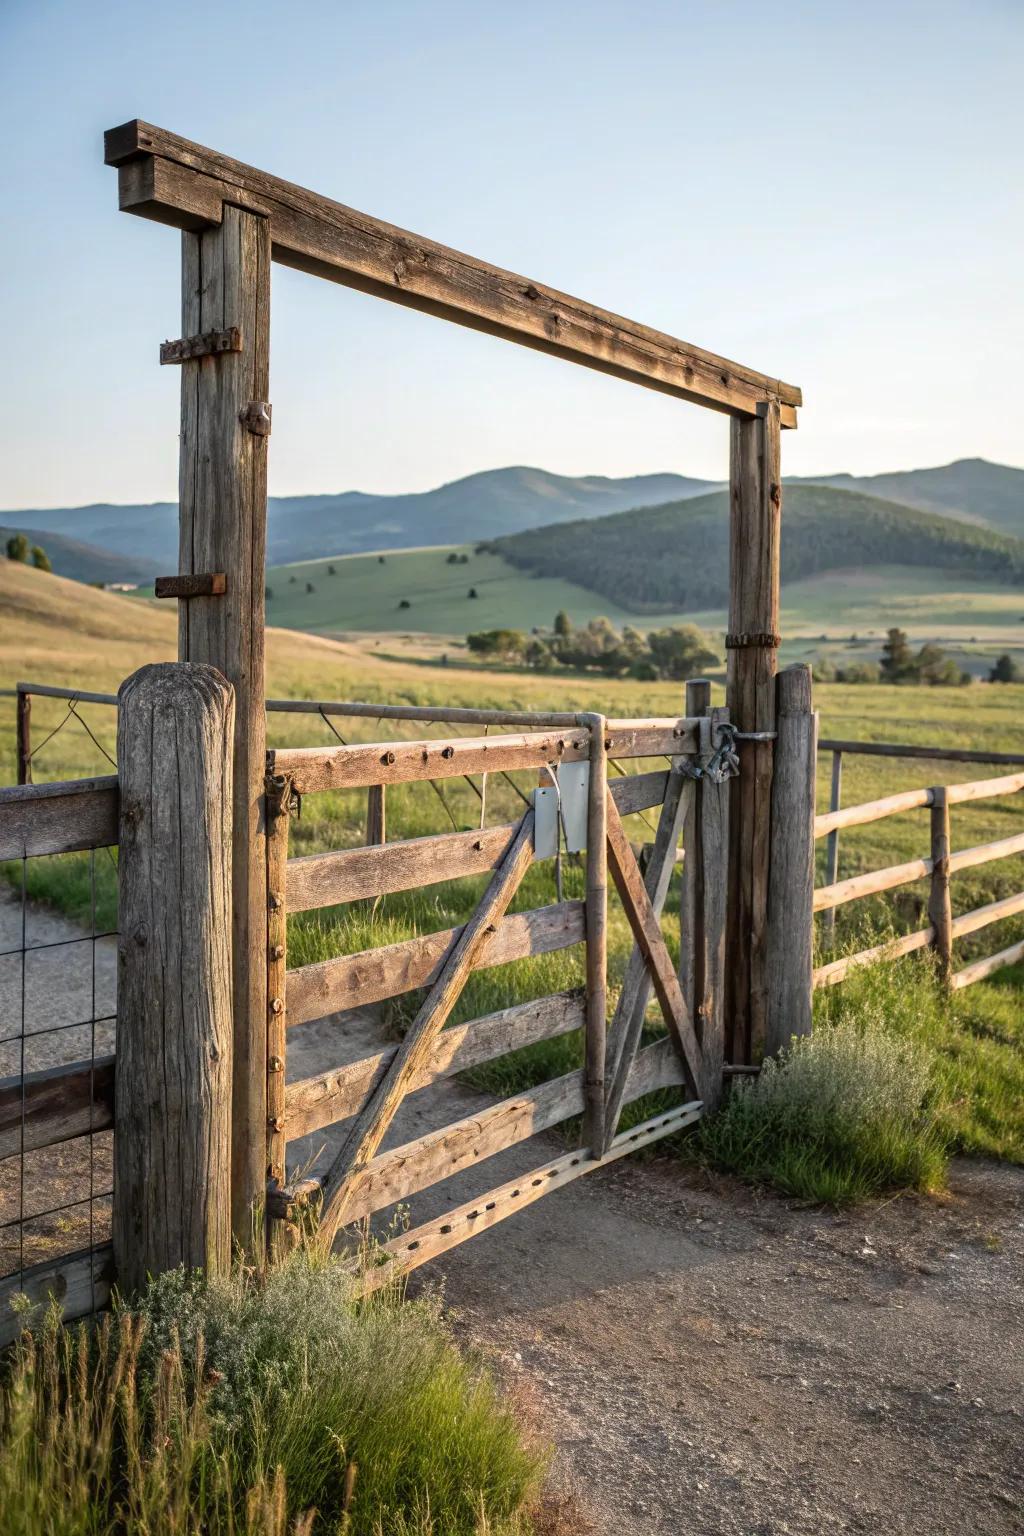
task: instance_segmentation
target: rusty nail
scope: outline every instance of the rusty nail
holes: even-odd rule
[[[268,1119],[268,1125],[271,1130],[278,1133],[282,1132],[285,1127],[285,1120],[281,1117],[272,1117]]]

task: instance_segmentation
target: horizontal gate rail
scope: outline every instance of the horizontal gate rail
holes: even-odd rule
[[[695,1101],[649,1119],[616,1136],[599,1160],[586,1149],[570,1152],[508,1182],[384,1244],[376,1253],[379,1262],[365,1271],[362,1282],[368,1292],[455,1247],[480,1232],[485,1231],[544,1196],[582,1176],[691,1125],[702,1116],[702,1105]]]
[[[0,788],[0,860],[83,851],[115,845],[118,840],[118,780],[116,774],[96,778],[35,785],[21,785]]]
[[[447,743],[437,739],[368,743],[322,748],[276,749],[268,753],[268,772],[290,776],[297,794],[435,779],[439,780],[489,772],[539,769],[558,761],[588,761],[591,747],[585,728],[559,735],[537,732],[503,736],[457,737]],[[672,718],[643,723],[608,721],[608,755],[618,758],[673,756],[696,751],[698,721]]]
[[[80,1136],[111,1128],[114,1123],[114,1057],[110,1055],[86,1061],[57,1066],[0,1080],[0,1160],[62,1143]]]
[[[287,1023],[289,1027],[325,1016],[330,1013],[366,1006],[434,983],[449,951],[463,930],[460,926],[326,961],[312,963],[288,972]],[[488,968],[533,955],[546,954],[585,941],[584,910],[582,901],[566,901],[501,918],[477,960],[477,968]]]
[[[289,912],[297,912],[381,896],[489,871],[495,867],[516,824],[508,823],[484,829],[434,835],[377,845],[330,851],[289,859],[286,869],[286,901]],[[610,788],[621,815],[628,815],[660,804],[664,797],[668,772],[661,771],[619,778]]]
[[[582,991],[553,994],[512,1006],[458,1026],[449,1026],[437,1036],[429,1060],[410,1082],[406,1091],[415,1092],[440,1078],[448,1077],[543,1040],[553,1039],[582,1028],[586,1020]],[[294,1139],[355,1115],[369,1094],[375,1090],[398,1050],[396,1045],[338,1068],[288,1084],[285,1094],[285,1126],[288,1137]]]

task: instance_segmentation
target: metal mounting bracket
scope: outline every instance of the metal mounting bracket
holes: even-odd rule
[[[559,844],[559,819],[564,837],[565,852],[580,853],[586,849],[590,765],[587,761],[560,764],[552,770],[557,779],[557,785],[544,785],[534,791],[534,849],[536,858],[552,858],[557,855]]]
[[[189,359],[232,352],[242,351],[241,331],[236,325],[228,328],[163,342],[160,346],[160,365],[180,364]]]

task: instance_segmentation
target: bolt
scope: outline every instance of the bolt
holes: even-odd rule
[[[282,1058],[278,1056],[271,1056],[268,1061],[268,1070],[272,1073],[278,1073],[284,1071],[284,1062]]]
[[[278,1133],[283,1132],[285,1128],[285,1121],[283,1117],[270,1117],[268,1120],[268,1126],[271,1131]]]
[[[454,757],[454,748],[451,746],[447,746],[442,749],[441,756],[448,761]]]
[[[270,958],[275,961],[281,961],[285,956],[285,948],[283,944],[274,944],[270,950]]]
[[[380,760],[383,765],[392,765],[396,761],[394,752],[389,750],[382,755]]]
[[[273,997],[270,1002],[270,1007],[273,1014],[280,1015],[284,1010],[284,1001],[279,997]]]
[[[268,894],[268,905],[270,910],[278,910],[282,904],[281,892],[271,891]]]

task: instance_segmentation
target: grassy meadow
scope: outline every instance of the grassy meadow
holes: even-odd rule
[[[665,714],[681,708],[681,687],[567,675],[513,674],[394,658],[390,641],[335,640],[273,628],[268,633],[268,689],[275,696],[522,708],[599,708],[611,715]],[[878,983],[906,1002],[942,1063],[944,1119],[952,1146],[1024,1160],[1024,967],[1010,969],[946,1002],[934,999],[926,961],[912,956]],[[174,655],[175,618],[159,605],[98,592],[0,562],[0,687],[23,677],[110,692],[135,666]],[[903,688],[829,684],[816,688],[822,735],[1024,752],[1024,687]],[[481,877],[293,918],[289,929],[290,962],[297,965],[457,924],[469,914],[485,883]],[[95,742],[59,701],[34,700],[33,742],[60,728],[38,754],[36,781],[110,771],[102,751],[115,752],[114,710],[81,705]],[[567,951],[476,974],[460,1001],[457,1020],[582,982],[582,955]],[[399,787],[388,796],[389,839],[479,825],[480,797],[465,781],[452,780],[439,793],[426,783]],[[928,812],[915,812],[841,834],[840,877],[928,853]],[[928,892],[923,884],[840,908],[832,953],[845,952],[922,924]],[[989,776],[996,768],[848,757],[844,767],[844,805],[915,786]],[[309,797],[291,831],[294,854],[362,842],[365,796],[352,792]],[[568,1036],[478,1071],[479,1083],[502,1093],[577,1064],[580,1042]],[[984,801],[953,808],[953,847],[966,847],[1024,830],[1024,795],[1013,801]],[[961,912],[1024,888],[1024,858],[976,868],[953,877],[954,912]],[[29,863],[29,888],[66,909],[87,911],[89,881],[73,875],[75,856]],[[318,717],[270,716],[272,744],[329,744],[336,738]],[[1012,919],[957,942],[957,966],[1006,946],[1024,934],[1024,920]],[[467,727],[380,727],[373,721],[333,721],[347,741],[471,733]],[[511,820],[520,810],[531,776],[519,774],[515,785],[493,774],[487,786],[487,823]],[[514,911],[554,900],[553,867],[534,866],[515,900]],[[610,916],[610,965],[614,984],[631,949],[625,918],[614,902]],[[14,701],[0,698],[0,775],[14,778]],[[852,979],[816,1000],[822,1018],[831,1017],[867,983]],[[113,913],[113,861],[96,860],[102,916]],[[583,868],[568,858],[563,873],[566,896],[583,895]],[[389,1005],[390,1022],[399,1029],[417,1005],[415,993]],[[635,843],[653,837],[654,812],[627,827]],[[819,760],[819,809],[827,808],[830,762],[826,753]],[[901,1029],[914,1024],[904,1006]],[[466,567],[451,567],[464,583]]]

